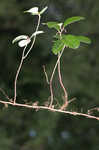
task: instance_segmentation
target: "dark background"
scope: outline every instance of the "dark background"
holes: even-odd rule
[[[84,16],[86,20],[70,25],[67,29],[70,33],[77,34],[81,34],[90,37],[92,41],[92,45],[81,45],[79,49],[75,50],[70,49],[66,49],[63,55],[61,63],[61,69],[64,82],[65,86],[67,89],[70,98],[76,97],[76,99],[68,108],[68,110],[87,112],[87,110],[97,106],[99,106],[99,0],[0,0],[0,87],[10,96],[8,97],[13,97],[14,87],[14,79],[19,62],[20,62],[22,51],[16,44],[12,46],[12,40],[17,36],[22,34],[26,34],[30,35],[35,29],[37,20],[37,17],[34,17],[28,14],[24,14],[23,11],[31,8],[36,6],[41,9],[48,5],[48,10],[43,14],[42,18],[42,22],[52,21],[56,21],[61,22],[65,19],[72,16]],[[7,108],[0,103],[0,150],[68,150],[99,150],[99,122],[95,120],[82,117],[73,116],[69,115],[50,112],[46,111],[38,111],[30,110],[25,108],[13,107],[10,106]],[[46,27],[41,25],[40,30],[44,30],[46,33],[39,36],[38,35],[34,48],[26,60],[24,64],[18,80],[17,90],[18,96],[16,101],[22,103],[25,101],[30,102],[39,101],[40,104],[43,104],[48,98],[50,94],[48,86],[45,79],[42,66],[46,64],[46,70],[49,76],[51,75],[51,72],[56,60],[56,56],[53,55],[51,51],[54,30],[50,30]],[[57,99],[61,99],[63,93],[59,86],[57,75],[54,79],[54,84],[55,94]],[[2,100],[6,100],[1,92],[0,96]],[[93,115],[99,115],[96,111]]]

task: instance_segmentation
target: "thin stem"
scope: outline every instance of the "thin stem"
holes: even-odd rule
[[[46,80],[47,84],[50,84],[49,81],[47,73],[45,69],[45,66],[43,64],[43,68]]]
[[[53,101],[53,94],[52,83],[55,72],[58,64],[62,55],[65,48],[65,46],[64,46],[61,52],[59,57],[58,58],[53,70],[50,80],[50,88],[51,98],[50,107],[52,107]]]
[[[36,39],[36,35],[35,35],[32,43],[30,48],[29,49],[25,55],[25,51],[27,47],[27,44],[23,50],[22,56],[18,69],[16,73],[14,84],[14,106],[16,102],[17,92],[17,87],[16,87],[19,74],[23,64],[24,59],[26,59],[26,58],[30,52],[34,45]],[[36,31],[34,32],[37,32],[40,24],[40,20],[41,16],[39,15],[38,23],[37,24]],[[33,33],[30,38],[30,40],[33,36]]]
[[[58,63],[58,69],[59,81],[62,88],[64,92],[64,98],[65,102],[64,106],[65,108],[68,104],[68,95],[66,90],[62,81],[62,78],[60,68],[60,60]],[[59,52],[58,57],[60,57],[60,53]]]
[[[27,46],[25,46],[25,48],[23,50],[22,57],[18,68],[16,74],[14,84],[14,105],[16,102],[17,90],[16,92],[17,88],[16,86],[19,74],[22,67],[23,62],[24,58],[24,54]]]
[[[36,39],[36,35],[35,35],[32,43],[31,46],[25,55],[24,58],[25,59],[28,55],[33,47]],[[41,17],[42,16],[38,15],[39,17],[37,25],[35,32],[37,32],[40,24],[40,21]],[[33,36],[33,33],[30,38],[30,40]]]

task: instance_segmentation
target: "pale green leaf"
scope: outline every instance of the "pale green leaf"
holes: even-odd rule
[[[52,48],[52,52],[56,55],[63,49],[65,45],[62,40],[59,40],[55,41]]]
[[[76,37],[80,40],[78,41],[88,44],[92,43],[91,42],[91,41],[88,37],[84,36],[78,36]]]
[[[75,23],[73,22],[77,22],[81,20],[84,20],[86,18],[79,16],[74,16],[76,17],[71,17],[66,19],[63,25],[65,27],[70,24]]]

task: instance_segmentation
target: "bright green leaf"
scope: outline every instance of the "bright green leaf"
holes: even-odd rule
[[[53,47],[52,48],[52,52],[56,55],[63,49],[65,45],[62,40],[57,40],[56,42],[55,40]]]
[[[79,16],[74,16],[76,17],[71,17],[65,20],[64,25],[62,26],[66,27],[68,25],[81,20],[84,20],[86,18]]]
[[[56,22],[46,22],[48,23],[43,23],[43,24],[48,26],[50,28],[55,28],[56,30],[60,30],[60,23]]]
[[[89,44],[91,43],[91,41],[88,37],[84,36],[77,36],[77,37],[79,41],[84,43]]]
[[[79,48],[80,44],[80,42],[77,38],[76,36],[69,34],[67,35],[63,35],[63,37],[62,35],[65,46],[70,48],[75,49]]]

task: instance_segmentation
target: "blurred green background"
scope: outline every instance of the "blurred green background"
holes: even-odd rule
[[[86,112],[87,110],[97,106],[99,106],[99,39],[99,0],[0,0],[0,88],[4,89],[9,96],[9,97],[13,97],[14,85],[14,79],[16,72],[18,66],[21,58],[22,50],[16,44],[12,45],[12,40],[17,36],[22,34],[26,34],[30,35],[35,30],[37,19],[37,17],[34,17],[28,14],[24,14],[23,11],[35,6],[39,7],[41,9],[48,5],[48,9],[42,17],[42,22],[53,21],[57,21],[61,22],[65,19],[72,16],[84,16],[86,20],[71,25],[66,29],[71,33],[84,35],[90,37],[92,41],[92,45],[81,45],[79,49],[75,50],[70,49],[66,49],[63,55],[61,62],[61,69],[64,82],[65,86],[67,89],[70,98],[76,97],[76,100],[70,104],[68,110],[79,111]],[[25,108],[13,107],[10,106],[6,109],[1,103],[0,106],[0,150],[68,150],[99,150],[99,122],[95,120],[82,117],[73,116],[50,112],[44,111],[38,111],[30,110]],[[46,64],[46,70],[50,76],[56,60],[56,56],[53,55],[51,51],[53,36],[55,32],[54,30],[50,30],[46,27],[41,25],[40,30],[44,30],[46,33],[39,36],[38,35],[34,48],[29,56],[26,60],[24,64],[18,80],[17,89],[18,96],[16,101],[22,103],[25,101],[30,102],[39,101],[40,104],[43,104],[48,98],[50,94],[48,86],[46,83],[44,74],[42,66]],[[55,76],[53,86],[54,84],[55,95],[57,99],[61,100],[63,92],[60,88],[58,81],[57,75]],[[0,95],[0,99],[5,100],[5,98],[1,92]],[[97,112],[94,112],[95,115],[99,115]]]

